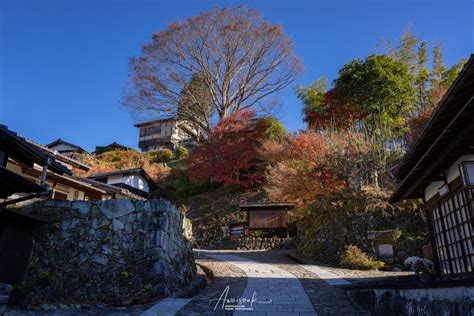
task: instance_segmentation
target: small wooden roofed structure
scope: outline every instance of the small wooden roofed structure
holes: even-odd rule
[[[239,208],[243,211],[247,212],[247,228],[249,231],[266,230],[274,230],[280,232],[284,232],[288,234],[287,212],[295,207],[295,203],[247,203],[245,204],[240,204]]]
[[[428,223],[431,245],[437,273],[443,279],[474,278],[474,183],[468,181],[473,169],[464,169],[469,164],[474,165],[474,54],[469,59],[453,84],[440,102],[416,141],[411,147],[394,172],[394,176],[399,182],[398,187],[389,199],[392,203],[408,199],[422,198]]]

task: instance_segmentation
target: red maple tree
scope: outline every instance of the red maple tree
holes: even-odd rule
[[[306,111],[304,119],[310,129],[329,128],[327,127],[338,128],[352,127],[354,123],[363,119],[368,115],[362,112],[353,104],[347,100],[342,99],[337,93],[336,89],[332,88],[324,94],[324,98],[321,104],[321,108],[313,111]]]
[[[256,120],[254,111],[242,111],[236,113],[221,121],[211,133],[207,142],[201,144],[195,149],[187,160],[187,174],[191,181],[200,183],[209,182],[215,184],[219,184],[225,187],[230,187],[247,188],[263,184],[265,180],[265,166],[263,161],[258,157],[257,150],[260,144],[267,126],[265,120]]]

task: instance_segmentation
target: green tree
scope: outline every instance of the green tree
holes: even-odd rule
[[[370,133],[386,132],[391,130],[398,131],[405,125],[408,112],[413,111],[416,96],[414,85],[414,78],[407,66],[394,58],[386,55],[371,55],[363,60],[354,60],[346,64],[339,72],[339,76],[335,81],[335,89],[342,98],[346,98],[350,100],[363,112],[369,113],[364,125]]]
[[[148,152],[150,157],[150,161],[153,163],[160,163],[164,164],[174,158],[174,154],[173,153],[170,149],[166,148],[160,148],[159,150],[153,151]]]
[[[443,56],[440,43],[436,43],[433,48],[433,56],[431,76],[430,81],[432,90],[437,88],[442,84],[443,74],[446,70],[446,69],[443,62]]]
[[[407,26],[404,30],[400,38],[399,43],[396,47],[394,54],[398,61],[406,65],[411,73],[415,74],[417,70],[417,62],[419,61],[417,53],[418,42],[419,42],[418,38],[413,34],[411,30],[411,26]]]
[[[467,61],[467,59],[462,59],[462,60],[443,72],[442,77],[442,84],[447,87],[450,87],[453,83],[454,81],[457,77],[459,73],[462,69],[464,65]]]
[[[175,153],[175,158],[178,159],[183,159],[188,157],[189,156],[189,152],[187,148],[183,146],[180,146],[176,148]]]
[[[303,103],[303,107],[302,112],[304,117],[308,117],[309,114],[315,112],[323,112],[323,104],[325,95],[327,91],[328,85],[326,77],[321,77],[316,81],[308,86],[297,85],[296,90],[296,95]]]
[[[415,78],[416,90],[417,88],[418,110],[422,111],[426,108],[427,98],[427,88],[429,80],[430,73],[427,67],[428,62],[427,49],[428,45],[426,41],[422,41],[420,45],[418,50],[417,57],[417,69]]]
[[[281,140],[288,135],[288,133],[285,127],[281,122],[281,121],[274,117],[268,116],[270,117],[265,117],[257,119],[257,125],[261,124],[264,128],[263,137],[266,140],[277,141],[277,142]]]

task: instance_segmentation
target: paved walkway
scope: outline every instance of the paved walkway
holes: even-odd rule
[[[330,285],[338,286],[339,285],[348,285],[352,283],[348,281],[335,274],[316,265],[303,264],[305,265],[300,265],[300,266],[309,271],[315,274],[321,279],[322,279],[327,283]]]
[[[288,271],[279,268],[271,264],[264,263],[246,258],[242,256],[220,253],[215,253],[209,252],[206,256],[225,261],[237,267],[245,272],[248,278],[248,282],[246,287],[240,298],[240,302],[235,302],[231,301],[227,304],[221,300],[216,302],[218,308],[236,309],[234,315],[317,315],[315,310],[301,283],[297,277]]]
[[[188,303],[192,299],[170,298],[164,299],[141,314],[141,316],[158,316],[156,315],[165,316],[174,316],[182,307]]]

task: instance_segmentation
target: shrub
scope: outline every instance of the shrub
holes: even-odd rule
[[[165,163],[173,159],[174,157],[174,155],[172,151],[166,148],[161,148],[157,150],[149,152],[151,162],[156,163]]]
[[[408,257],[404,262],[404,266],[418,274],[421,273],[427,273],[434,274],[434,272],[435,274],[434,265],[430,260],[422,258],[415,256],[411,256],[413,257]]]
[[[349,245],[345,247],[345,248],[340,258],[340,265],[345,268],[353,269],[368,270],[375,269],[379,269],[384,267],[384,263],[380,261],[375,260],[370,257],[358,247],[354,245]]]
[[[175,193],[177,198],[182,198],[180,199],[188,198],[188,197],[196,195],[205,191],[205,185],[198,183],[190,182],[188,178],[186,177],[180,177],[176,180],[175,189]]]
[[[153,163],[152,156],[147,153],[140,153],[134,150],[118,150],[114,151],[109,151],[97,156],[81,155],[77,159],[91,166],[91,169],[87,172],[81,172],[77,171],[77,174],[83,176],[89,176],[94,174],[114,171],[142,167],[155,181],[166,177],[169,172],[169,168],[160,164]]]
[[[176,160],[177,159],[183,159],[188,157],[189,156],[189,152],[187,148],[182,146],[179,146],[175,151]]]
[[[273,117],[265,117],[257,120],[258,123],[264,125],[265,129],[263,137],[265,140],[272,141],[279,141],[286,137],[288,133],[284,125],[277,118]]]
[[[421,256],[422,254],[422,248],[428,241],[428,237],[426,232],[422,232],[410,233],[407,232],[402,234],[400,239],[396,242],[396,248],[404,251],[410,255],[414,255]]]

